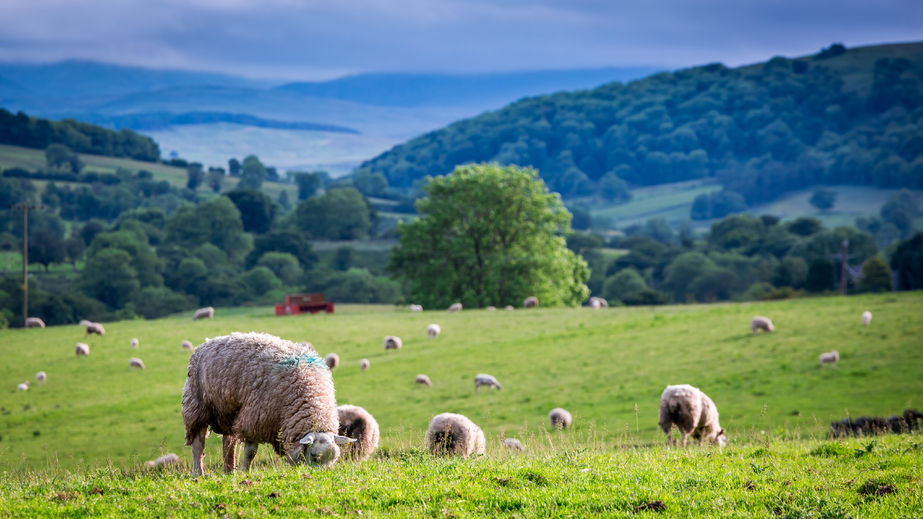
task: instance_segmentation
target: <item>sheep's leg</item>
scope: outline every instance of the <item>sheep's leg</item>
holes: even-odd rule
[[[257,443],[245,440],[244,443],[243,456],[241,462],[241,472],[248,472],[251,464],[257,452],[258,447]]]
[[[223,437],[223,449],[224,467],[225,473],[231,473],[235,470],[237,454],[237,447],[239,443],[239,439],[235,436],[231,434],[225,434]]]
[[[682,435],[682,447],[686,448],[689,435],[689,433],[683,432]]]
[[[194,478],[200,476],[204,475],[204,467],[203,462],[205,454],[204,450],[206,435],[207,437],[207,428],[203,428],[195,434],[191,444],[193,461],[192,474]]]

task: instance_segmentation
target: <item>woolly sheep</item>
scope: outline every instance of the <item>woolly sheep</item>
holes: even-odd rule
[[[463,310],[462,304],[460,302],[456,302],[449,306],[447,310],[449,312],[459,312]]]
[[[102,324],[95,322],[89,322],[86,326],[86,335],[96,334],[101,336],[105,335],[105,330]]]
[[[340,453],[338,446],[352,441],[337,434],[339,424],[332,377],[326,365],[313,348],[303,343],[297,344],[268,334],[236,333],[207,340],[191,354],[182,399],[182,413],[185,430],[186,445],[192,446],[194,477],[203,474],[204,445],[209,429],[223,436],[224,470],[229,473],[235,469],[237,444],[242,440],[245,445],[240,469],[247,472],[260,443],[268,443],[291,464],[302,462],[313,465],[328,465],[336,461]]]
[[[138,358],[131,358],[129,362],[129,367],[132,368],[138,368],[144,371],[145,367],[145,366],[142,360]]]
[[[410,311],[415,312],[419,312],[423,311],[423,307],[421,305],[415,304],[411,304],[410,307]]]
[[[20,391],[25,391],[29,389],[29,385],[28,382],[24,382],[17,385],[17,390]]]
[[[867,327],[870,323],[872,318],[872,315],[870,311],[864,311],[861,316],[863,325]]]
[[[364,372],[368,370],[370,366],[370,362],[368,358],[364,358],[360,360],[360,370]]]
[[[44,371],[40,371],[36,373],[36,378],[37,382],[42,383],[43,383],[47,380],[47,376],[45,372]]]
[[[173,453],[168,453],[154,460],[146,462],[146,466],[150,468],[157,468],[175,464],[179,463],[180,460],[177,454]]]
[[[193,343],[187,340],[183,340],[182,342],[181,340],[181,348],[184,350],[192,351],[195,349]]]
[[[526,308],[533,308],[537,307],[539,303],[538,299],[534,296],[530,296],[525,299],[523,303],[523,307]]]
[[[761,316],[755,316],[751,321],[751,330],[754,334],[761,330],[766,332],[770,332],[774,331],[774,327],[772,322],[769,318]]]
[[[372,415],[362,407],[351,405],[342,405],[337,408],[339,420],[338,434],[356,440],[356,442],[344,447],[341,455],[347,459],[353,459],[361,462],[369,458],[377,448],[380,437],[379,425]]]
[[[837,350],[831,350],[833,351],[822,353],[819,357],[821,367],[825,364],[831,364],[836,365],[839,359],[839,355]]]
[[[427,333],[430,338],[435,338],[439,336],[441,332],[441,327],[437,324],[429,324],[427,328]]]
[[[46,328],[45,322],[41,318],[35,317],[27,317],[25,321],[25,328]]]
[[[500,384],[494,376],[487,374],[477,374],[475,378],[474,383],[477,392],[481,386],[494,387],[498,390],[502,389]]]
[[[672,429],[674,423],[682,434],[682,446],[686,447],[688,438],[691,435],[700,442],[704,438],[715,444],[723,447],[726,443],[726,437],[724,429],[720,427],[718,411],[713,401],[699,389],[687,384],[667,386],[661,396],[659,412],[660,416],[659,425],[667,436],[667,444],[673,444]]]
[[[396,349],[398,350],[402,348],[402,341],[399,337],[393,336],[386,336],[384,339],[384,349],[388,350],[391,349]]]
[[[139,342],[137,338],[133,338],[130,342],[130,347],[133,349],[137,349],[139,345]]]
[[[562,429],[570,427],[572,423],[572,416],[568,411],[562,408],[554,408],[549,413],[549,420],[552,427]]]
[[[515,308],[511,305],[507,305],[506,307],[505,305],[505,310],[508,311],[513,311],[514,309]]]
[[[92,323],[91,322],[91,321],[84,319],[83,319],[79,321],[78,325],[82,327],[85,327]]]
[[[77,343],[75,346],[75,354],[78,356],[88,356],[90,353],[90,349],[88,344],[82,343]]]
[[[484,454],[486,443],[483,431],[469,419],[463,415],[451,413],[443,413],[434,417],[430,423],[426,435],[426,443],[429,450],[433,455],[459,455],[465,457],[473,454],[477,455]]]
[[[193,319],[194,321],[199,319],[210,318],[214,317],[214,308],[210,306],[209,307],[199,308],[195,313]]]
[[[589,299],[589,306],[594,309],[605,308],[609,307],[607,300],[601,297],[594,296]]]
[[[486,308],[487,311],[496,311],[496,307],[491,305]]]
[[[325,356],[324,361],[327,366],[330,370],[336,369],[339,365],[340,360],[338,355],[334,353],[330,353]]]
[[[428,376],[424,374],[418,374],[415,378],[415,383],[428,386],[432,386],[432,383]]]
[[[525,449],[522,443],[518,439],[510,438],[506,438],[504,441],[504,445],[508,450],[524,451]]]

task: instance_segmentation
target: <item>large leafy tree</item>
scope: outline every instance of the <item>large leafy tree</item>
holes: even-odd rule
[[[240,212],[244,231],[262,234],[269,230],[276,215],[278,207],[269,196],[252,189],[237,189],[224,195],[231,200]]]
[[[448,175],[431,179],[425,190],[429,196],[416,202],[420,219],[400,225],[400,244],[393,252],[389,270],[404,280],[412,300],[430,307],[445,307],[457,300],[470,307],[494,305],[521,304],[525,297],[536,295],[543,305],[577,305],[587,297],[589,272],[585,262],[566,247],[564,235],[570,233],[570,217],[557,194],[550,192],[534,170],[513,166],[501,167],[495,164],[462,165]]]
[[[214,244],[231,258],[235,260],[244,258],[252,247],[252,241],[244,232],[240,211],[227,197],[217,197],[194,206],[190,205],[183,205],[166,223],[166,239],[171,244],[192,248],[206,242]]]
[[[368,237],[371,226],[371,209],[366,200],[359,191],[352,187],[329,189],[323,196],[313,197],[299,204],[295,211],[294,220],[298,229],[303,231],[313,238],[318,239],[346,240],[361,239]]]

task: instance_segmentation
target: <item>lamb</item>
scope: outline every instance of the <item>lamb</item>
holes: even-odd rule
[[[186,445],[192,445],[194,477],[203,474],[204,445],[209,429],[223,436],[224,470],[229,473],[235,469],[237,444],[242,440],[245,444],[240,470],[248,471],[260,443],[268,443],[291,464],[302,463],[324,466],[334,463],[340,455],[339,446],[355,441],[337,434],[339,423],[331,372],[313,348],[303,343],[297,344],[268,334],[236,333],[207,340],[191,355],[182,398],[182,414],[186,432]]]
[[[507,449],[511,450],[520,451],[524,451],[525,449],[522,443],[517,439],[510,438],[506,438],[504,441],[504,445]]]
[[[25,328],[45,328],[46,326],[45,322],[41,318],[35,317],[27,317],[25,321]]]
[[[430,338],[435,338],[439,336],[441,332],[441,327],[437,324],[429,324],[427,328],[427,333]]]
[[[434,417],[430,423],[426,435],[426,443],[429,450],[433,455],[459,455],[465,457],[473,454],[477,455],[484,454],[486,443],[483,431],[469,419],[463,415],[451,413],[443,413]]]
[[[330,353],[325,356],[324,361],[327,366],[330,370],[336,369],[339,365],[340,360],[338,355],[334,353]]]
[[[594,309],[605,308],[609,307],[607,300],[601,297],[594,296],[589,299],[589,306]]]
[[[101,336],[105,336],[105,330],[102,324],[94,322],[89,322],[86,326],[86,335],[96,334]]]
[[[432,386],[432,383],[428,376],[424,374],[418,374],[415,378],[415,383],[421,385]]]
[[[184,341],[181,341],[181,347],[183,350],[192,351],[196,348],[194,346],[190,341],[186,340],[182,340]]]
[[[822,353],[819,357],[821,367],[825,364],[831,364],[836,365],[839,359],[839,355],[837,350],[831,350],[833,351]]]
[[[526,308],[533,308],[537,307],[539,303],[537,297],[534,296],[530,296],[525,299],[523,303],[523,307]]]
[[[36,378],[37,382],[42,383],[46,381],[47,377],[46,373],[44,371],[40,371],[36,373]]]
[[[368,358],[364,358],[360,360],[360,368],[362,372],[364,372],[368,370],[370,366],[370,362]]]
[[[553,428],[564,429],[569,427],[572,423],[572,416],[568,411],[562,408],[554,408],[549,413],[549,417],[550,423]]]
[[[754,334],[761,330],[766,332],[770,332],[774,331],[774,327],[772,322],[769,318],[761,316],[755,316],[751,321],[751,330]]]
[[[448,307],[447,311],[451,313],[454,312],[461,312],[463,308],[461,303],[457,302],[452,304]]]
[[[132,368],[138,368],[144,371],[145,367],[145,366],[142,360],[134,357],[130,359],[129,363],[129,367]]]
[[[377,448],[380,437],[379,425],[372,415],[362,407],[351,405],[342,405],[337,408],[339,421],[338,434],[356,440],[356,442],[343,448],[342,456],[347,459],[352,459],[361,462],[369,458]]]
[[[672,428],[674,424],[678,427],[682,435],[682,446],[686,447],[688,438],[691,435],[700,442],[704,438],[717,445],[724,446],[727,440],[724,429],[720,427],[718,411],[713,401],[699,389],[687,384],[667,386],[661,396],[659,425],[667,436],[667,444],[673,444],[672,433]]]
[[[133,338],[130,342],[130,347],[133,349],[137,349],[139,345],[139,342],[137,338]]]
[[[214,317],[214,308],[210,306],[209,307],[199,308],[195,313],[193,319],[194,321],[199,319],[210,318]]]
[[[386,336],[384,339],[384,350],[394,349],[398,350],[402,348],[402,341],[399,337],[393,336]]]
[[[415,312],[419,312],[423,311],[423,307],[421,305],[415,304],[411,304],[410,307],[410,311]]]
[[[168,453],[154,460],[146,462],[146,466],[150,468],[159,468],[179,463],[179,458],[177,454],[173,453]]]
[[[77,343],[75,346],[75,352],[76,356],[88,356],[90,353],[90,349],[88,344],[82,343]]]
[[[29,385],[28,382],[24,382],[17,385],[17,390],[20,391],[25,391],[29,389]]]
[[[867,326],[871,323],[872,315],[870,311],[864,311],[861,316],[863,326]]]
[[[477,374],[474,381],[475,388],[477,392],[481,386],[494,387],[498,390],[502,389],[500,384],[494,376],[487,374]]]

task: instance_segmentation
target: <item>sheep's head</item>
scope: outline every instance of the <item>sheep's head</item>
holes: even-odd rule
[[[357,440],[327,432],[310,432],[300,439],[298,444],[289,453],[289,459],[296,463],[302,460],[306,464],[320,466],[325,466],[334,463],[338,458],[340,454],[340,450],[338,446],[355,442]]]
[[[723,428],[721,428],[712,440],[712,442],[721,447],[725,446],[727,442],[727,437]]]

